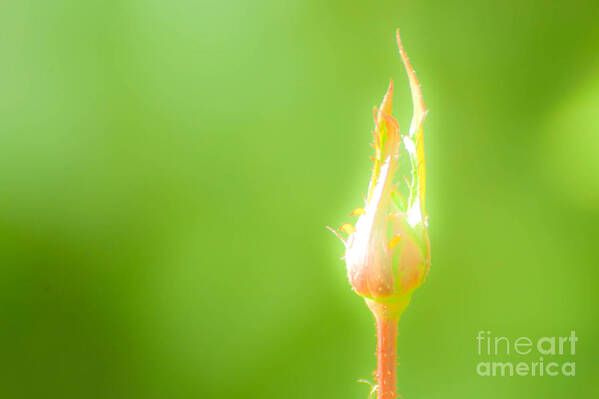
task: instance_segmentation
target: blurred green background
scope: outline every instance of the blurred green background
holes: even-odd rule
[[[362,300],[351,292],[341,259],[343,247],[324,225],[339,226],[362,201],[370,171],[372,107],[380,102],[391,76],[396,82],[395,114],[403,128],[408,127],[411,108],[407,83],[394,43],[394,29],[400,26],[405,46],[421,81],[429,114],[425,127],[430,225],[433,261],[429,280],[416,294],[400,325],[399,392],[406,398],[594,398],[599,396],[598,260],[599,205],[599,4],[596,0],[544,1],[171,1],[1,1],[0,16],[0,398],[367,398],[368,386],[356,383],[357,378],[371,379],[375,365],[373,320]],[[576,377],[479,377],[475,337],[480,329],[512,338],[578,334]]]

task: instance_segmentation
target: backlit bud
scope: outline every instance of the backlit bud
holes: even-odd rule
[[[393,87],[392,81],[380,107],[375,113],[373,172],[369,183],[365,205],[353,211],[350,215],[359,217],[355,226],[345,223],[341,229],[347,233],[345,257],[349,281],[355,291],[371,301],[390,302],[401,300],[406,306],[412,292],[423,283],[430,265],[430,248],[425,210],[425,168],[422,125],[426,114],[419,83],[400,42],[398,33],[397,39],[400,55],[408,74],[414,107],[411,125],[407,135],[400,135],[399,126],[391,114]],[[402,143],[411,169],[411,176],[397,176],[400,150]],[[399,193],[405,188],[405,197]]]

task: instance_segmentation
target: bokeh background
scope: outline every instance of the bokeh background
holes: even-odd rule
[[[596,398],[599,349],[597,241],[599,237],[599,7],[597,0],[540,1],[156,1],[1,1],[0,5],[0,398],[367,398],[368,386],[355,381],[373,378],[375,338],[372,317],[346,281],[341,244],[324,227],[349,221],[348,213],[362,202],[370,171],[372,107],[379,103],[391,76],[397,84],[395,114],[403,127],[408,126],[411,108],[407,84],[394,43],[394,29],[400,26],[404,43],[422,83],[429,115],[425,125],[432,265],[428,282],[418,291],[400,324],[399,392],[406,398]],[[479,377],[476,335],[480,329],[511,338],[567,335],[577,330],[576,377]]]

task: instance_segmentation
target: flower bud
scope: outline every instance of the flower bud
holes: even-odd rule
[[[397,36],[399,51],[408,74],[414,106],[414,111],[408,135],[400,135],[398,123],[391,115],[393,84],[392,81],[380,107],[375,113],[373,172],[369,184],[364,207],[355,209],[350,215],[360,215],[354,227],[345,223],[341,229],[350,235],[344,242],[346,247],[345,256],[348,278],[355,292],[371,301],[382,302],[392,302],[400,300],[407,305],[412,292],[424,282],[430,266],[430,247],[427,229],[427,220],[424,207],[425,183],[425,171],[422,126],[426,113],[423,102],[419,83]],[[403,142],[411,168],[411,177],[396,179],[400,157],[400,147]],[[402,187],[397,182],[407,185],[407,201],[400,193]]]

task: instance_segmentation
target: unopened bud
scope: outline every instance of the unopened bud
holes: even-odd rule
[[[401,57],[408,74],[414,106],[414,112],[408,135],[400,135],[398,124],[391,114],[393,87],[391,83],[379,109],[375,111],[375,129],[373,133],[375,154],[373,158],[374,164],[364,207],[355,209],[350,215],[359,217],[355,226],[345,223],[341,229],[347,233],[345,257],[349,281],[355,292],[366,298],[371,307],[377,302],[401,302],[405,308],[413,291],[423,283],[430,267],[430,247],[425,210],[425,170],[422,125],[426,114],[418,81],[398,38],[398,43]],[[402,142],[407,153],[411,168],[411,176],[396,178],[399,164],[399,155]],[[407,183],[407,200],[401,195],[399,185]]]

